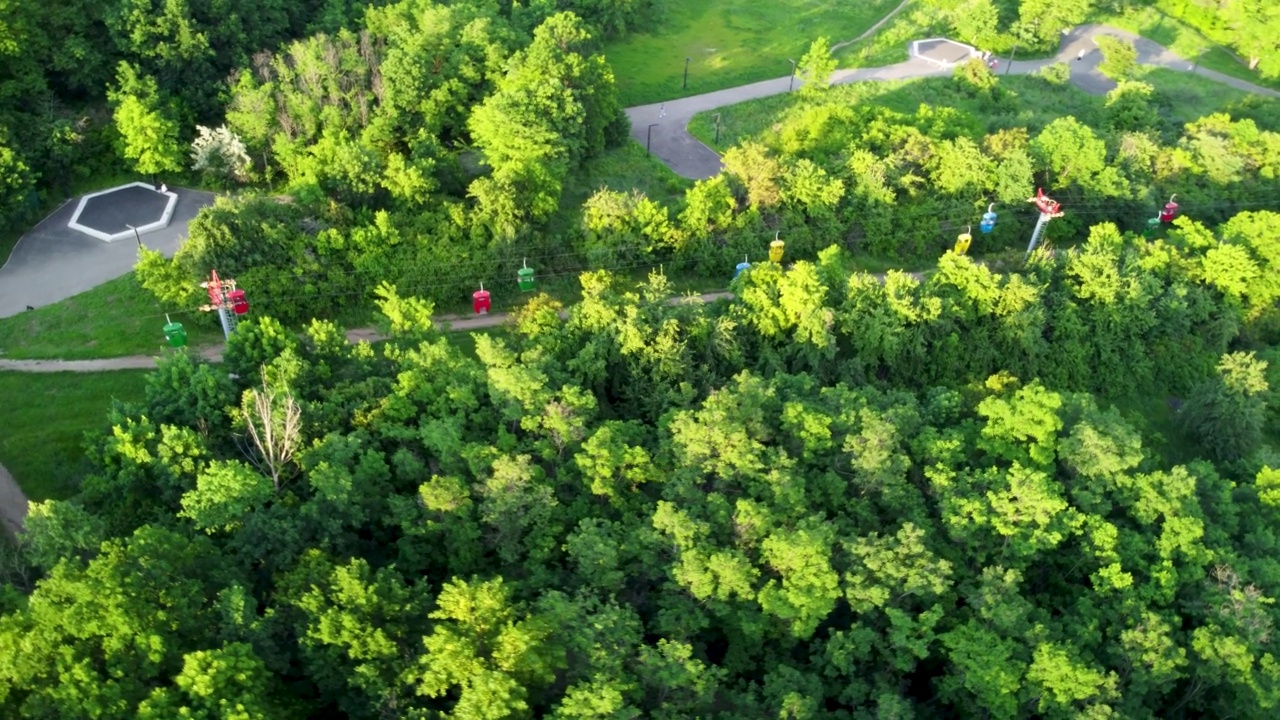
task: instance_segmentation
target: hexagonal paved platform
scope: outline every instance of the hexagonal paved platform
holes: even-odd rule
[[[80,207],[80,198],[70,200],[23,235],[10,256],[0,269],[0,318],[23,312],[26,306],[38,307],[56,302],[129,272],[138,260],[138,250],[131,230],[126,229],[128,241],[122,242],[107,242],[69,227],[71,219]],[[202,207],[215,201],[212,193],[180,188],[169,188],[176,197],[170,223],[137,238],[147,247],[172,257],[185,240],[188,223]],[[159,195],[154,190],[146,189],[153,196]]]
[[[944,68],[949,68],[968,59],[979,55],[976,49],[968,45],[944,38],[932,38],[911,42],[911,55],[925,60]]]
[[[136,182],[87,195],[81,198],[74,214],[68,224],[69,228],[106,242],[110,242],[133,237],[135,230],[141,234],[167,227],[177,200],[176,193],[167,191],[163,192],[146,183]]]

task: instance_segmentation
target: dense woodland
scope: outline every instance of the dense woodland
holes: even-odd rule
[[[195,167],[209,184],[242,190],[198,215],[176,259],[142,252],[137,275],[166,308],[196,305],[194,281],[214,266],[254,289],[256,318],[237,328],[219,366],[174,351],[149,378],[145,401],[112,407],[108,432],[86,439],[90,467],[73,499],[35,504],[17,544],[0,543],[0,718],[584,718],[1275,717],[1280,699],[1276,598],[1280,596],[1280,352],[1279,113],[1259,102],[1180,122],[1156,87],[1124,76],[1116,92],[1071,116],[1030,113],[1035,98],[1067,92],[1061,66],[1014,84],[973,65],[924,87],[929,104],[901,95],[858,104],[811,82],[769,129],[726,152],[724,174],[695,184],[673,205],[634,191],[600,189],[579,208],[564,207],[565,183],[628,134],[600,41],[659,21],[658,2],[238,3],[234,0],[71,5],[8,0],[0,38],[0,194],[8,223],[117,153],[144,175]],[[477,337],[474,357],[431,327],[434,304],[455,301],[482,279],[507,278],[524,256],[563,272],[582,270],[580,303],[533,296],[505,334]],[[1004,271],[943,250],[993,201],[1003,217],[982,251],[1025,244],[1026,199],[1039,184],[1073,210],[1053,225],[1050,245]],[[746,254],[754,264],[733,281],[733,301],[669,303],[671,281],[657,272],[637,289],[616,273],[661,263],[722,277]],[[1080,19],[1030,1],[998,9],[1001,32],[1054,33]],[[351,345],[330,317],[373,300],[391,340]],[[905,261],[940,260],[928,275],[854,273],[864,253]],[[1174,191],[1185,213],[1153,239],[1137,234]],[[786,265],[761,261],[774,233],[786,233]],[[832,60],[819,43],[800,68],[812,78]]]
[[[1023,271],[1004,275],[949,253],[929,279],[850,273],[838,247],[787,267],[759,262],[734,282],[734,302],[668,304],[669,284],[659,274],[634,293],[605,272],[582,276],[583,298],[562,321],[551,297],[530,301],[507,337],[477,339],[478,362],[431,328],[431,303],[378,290],[390,342],[349,345],[333,323],[317,320],[299,337],[265,316],[238,328],[219,367],[176,352],[150,377],[145,402],[112,410],[113,432],[92,442],[92,469],[75,499],[34,506],[20,549],[7,558],[0,633],[0,716],[33,718],[544,717],[576,718],[1273,717],[1280,697],[1274,600],[1280,593],[1280,507],[1270,353],[1259,349],[1277,333],[1280,214],[1248,212],[1213,230],[1184,218],[1166,240],[1142,241],[1102,223],[1073,251],[1036,253]],[[1180,404],[1177,427],[1154,428],[1143,415],[1116,408],[1135,397]]]

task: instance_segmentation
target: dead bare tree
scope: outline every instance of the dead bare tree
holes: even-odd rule
[[[259,471],[271,477],[277,495],[283,485],[296,474],[296,468],[286,474],[300,444],[301,434],[301,409],[291,394],[271,387],[267,380],[264,367],[262,389],[248,389],[249,397],[242,407],[242,412],[254,450],[245,453]]]

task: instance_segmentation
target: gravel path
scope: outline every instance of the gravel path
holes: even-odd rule
[[[802,84],[798,78],[782,77],[709,93],[626,109],[632,125],[631,135],[675,172],[685,178],[700,179],[715,176],[722,168],[719,154],[688,133],[687,124],[697,113],[756,99],[785,93]],[[1116,84],[1096,70],[1101,58],[1093,39],[1102,34],[1133,40],[1139,63],[1199,75],[1247,92],[1280,97],[1279,92],[1200,67],[1160,45],[1129,32],[1102,25],[1081,25],[1064,34],[1058,53],[1051,59],[1011,62],[1002,58],[996,74],[1028,74],[1055,62],[1067,62],[1071,68],[1071,82],[1090,94],[1105,94]],[[890,66],[836,70],[830,78],[832,84],[872,81],[899,80],[950,75],[952,71],[915,57]],[[1087,51],[1083,61],[1075,60],[1080,50]]]

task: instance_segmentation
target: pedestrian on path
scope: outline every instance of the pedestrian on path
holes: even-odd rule
[[[661,118],[665,117],[665,103],[660,104],[660,109],[659,118]]]
[[[1077,57],[1077,61],[1082,61],[1087,51],[1083,48],[1079,50]]]

